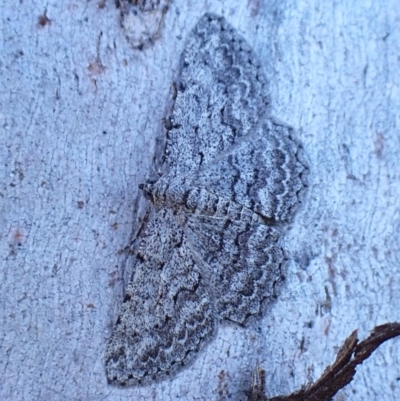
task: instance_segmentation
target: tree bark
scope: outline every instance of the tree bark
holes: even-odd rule
[[[158,38],[141,50],[131,47],[120,24],[120,12],[112,1],[52,1],[20,2],[3,0],[1,5],[0,98],[0,222],[1,282],[0,305],[0,398],[6,400],[245,400],[255,366],[265,369],[267,397],[290,393],[309,381],[318,379],[326,366],[332,363],[340,344],[355,328],[363,339],[377,324],[400,320],[400,209],[400,159],[399,155],[400,65],[400,8],[397,1],[377,2],[272,1],[173,1],[165,15]],[[296,128],[310,165],[310,184],[306,199],[283,240],[289,258],[285,273],[286,279],[274,304],[248,327],[221,325],[215,338],[190,366],[172,379],[146,387],[122,388],[108,386],[103,365],[105,348],[117,315],[132,266],[132,256],[124,250],[139,227],[145,202],[137,186],[151,174],[157,141],[163,134],[163,120],[172,105],[173,82],[178,77],[180,58],[188,34],[205,11],[221,14],[247,39],[261,62],[268,77],[273,116]],[[336,396],[336,400],[400,400],[400,339],[393,339],[381,347],[358,369],[353,382]]]

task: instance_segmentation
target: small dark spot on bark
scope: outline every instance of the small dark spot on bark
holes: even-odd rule
[[[47,17],[47,10],[45,10],[43,14],[38,17],[38,25],[42,27],[44,27],[51,24],[51,20]]]

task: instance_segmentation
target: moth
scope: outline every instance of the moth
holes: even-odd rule
[[[182,60],[175,102],[165,146],[164,172],[158,180],[140,185],[149,202],[148,222],[141,235],[132,276],[106,352],[106,372],[109,382],[124,385],[143,384],[173,376],[192,361],[214,336],[219,324],[228,321],[242,325],[252,316],[260,313],[263,303],[272,300],[282,275],[281,271],[285,256],[280,244],[284,225],[292,219],[306,184],[307,165],[302,161],[302,149],[290,128],[269,117],[269,100],[266,80],[250,46],[221,16],[207,14],[202,17],[189,36]]]

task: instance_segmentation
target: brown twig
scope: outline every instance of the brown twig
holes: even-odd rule
[[[376,327],[366,339],[358,343],[357,334],[356,330],[347,338],[338,352],[335,362],[331,365],[327,367],[321,377],[316,382],[305,385],[298,391],[289,395],[270,398],[265,397],[265,372],[261,369],[257,367],[254,377],[252,387],[247,401],[330,401],[337,392],[351,382],[356,372],[356,367],[369,357],[381,344],[390,339],[400,335],[400,323],[395,322],[382,325]]]

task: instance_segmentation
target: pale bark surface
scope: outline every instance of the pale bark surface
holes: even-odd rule
[[[333,362],[337,348],[354,329],[359,328],[359,338],[364,338],[375,325],[400,319],[400,115],[400,8],[397,0],[384,2],[308,1],[286,2],[238,1],[174,1],[165,17],[161,35],[154,45],[142,51],[133,49],[125,39],[113,1],[25,2],[3,0],[0,9],[0,229],[1,268],[0,273],[0,399],[7,400],[244,400],[256,364],[265,368],[267,396],[291,392],[309,380],[316,380],[327,365]],[[311,169],[309,194],[285,238],[285,247],[290,257],[285,282],[275,303],[251,327],[224,326],[198,359],[174,379],[146,387],[124,389],[107,385],[104,369],[104,350],[118,312],[131,265],[130,255],[122,251],[129,243],[144,207],[138,186],[150,172],[157,139],[163,134],[163,120],[169,108],[186,36],[200,17],[207,11],[222,14],[249,41],[262,63],[269,82],[273,115],[296,128],[306,151]],[[400,339],[383,344],[358,370],[354,382],[338,395],[336,400],[400,400]],[[47,9],[47,19],[37,22]]]

